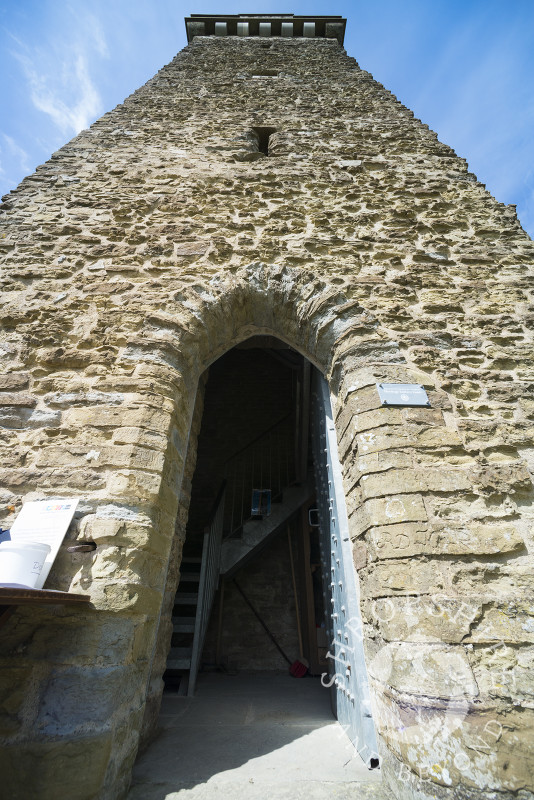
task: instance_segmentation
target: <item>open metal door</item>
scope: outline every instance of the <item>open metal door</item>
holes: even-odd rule
[[[368,767],[373,769],[379,765],[375,726],[372,718],[368,680],[363,648],[363,631],[360,610],[359,582],[354,569],[345,500],[328,384],[315,369],[313,391],[313,450],[320,538],[323,586],[325,599],[325,622],[329,643],[328,657],[330,674],[322,677],[323,684],[331,688],[334,713]]]

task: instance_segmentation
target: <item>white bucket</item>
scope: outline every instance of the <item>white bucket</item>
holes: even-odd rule
[[[35,587],[47,556],[52,549],[49,545],[42,543],[27,541],[19,543],[9,541],[0,543],[0,584],[20,585],[31,588]]]

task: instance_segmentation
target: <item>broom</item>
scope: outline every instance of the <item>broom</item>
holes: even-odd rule
[[[288,528],[288,541],[292,578],[294,592],[296,612],[297,626],[299,645],[299,650],[300,658],[294,661],[290,667],[290,674],[294,677],[300,678],[305,676],[307,673],[309,668],[309,664],[303,656],[303,649],[299,607],[298,598],[295,575],[293,556],[291,540],[291,533],[289,525]]]
[[[292,663],[275,638],[269,629],[266,624],[252,604],[234,577],[233,582],[236,588],[248,606],[254,614],[271,640],[285,660],[292,666]]]

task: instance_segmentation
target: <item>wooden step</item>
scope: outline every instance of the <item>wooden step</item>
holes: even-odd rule
[[[195,627],[195,617],[172,617],[173,628],[173,632],[178,633],[194,633]]]
[[[181,563],[184,564],[201,564],[202,559],[200,558],[202,557],[183,557]]]

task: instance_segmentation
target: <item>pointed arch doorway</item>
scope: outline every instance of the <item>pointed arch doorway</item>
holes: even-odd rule
[[[331,695],[332,709],[368,768],[379,766],[363,650],[357,581],[354,571],[328,386],[318,371],[302,355],[274,336],[253,336],[232,349],[210,367],[205,385],[203,412],[181,569],[181,578],[173,609],[173,639],[165,677],[168,690],[194,696],[198,669],[232,674],[287,671],[286,661],[304,660]]]

